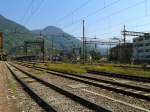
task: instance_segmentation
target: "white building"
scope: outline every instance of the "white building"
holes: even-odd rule
[[[133,58],[135,62],[142,63],[150,63],[150,33],[145,34],[144,36],[140,36],[133,39]]]

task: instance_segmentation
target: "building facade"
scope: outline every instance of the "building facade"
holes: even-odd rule
[[[144,36],[140,36],[133,39],[133,46],[134,44],[133,51],[133,59],[135,63],[150,63],[150,33],[145,34]]]
[[[132,59],[133,45],[132,43],[127,43],[119,45],[118,45],[110,49],[110,53],[109,57],[110,61],[112,61],[118,63],[131,63]]]

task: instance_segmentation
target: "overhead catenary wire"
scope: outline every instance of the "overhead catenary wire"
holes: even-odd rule
[[[147,1],[146,0],[142,0],[138,2],[137,2],[134,4],[120,10],[112,13],[111,14],[106,16],[102,18],[97,20],[96,22],[97,24],[97,21],[102,20],[102,19],[105,20],[104,18],[107,18],[118,14],[130,9],[142,4],[145,4],[145,9],[146,7]],[[67,26],[71,27],[69,26],[76,23],[73,23]],[[104,33],[101,35],[105,34],[109,34],[107,33]],[[143,17],[147,16],[149,15],[146,15]],[[124,22],[120,23],[123,24],[123,23]],[[134,20],[135,21],[138,19]],[[146,11],[145,12],[146,14]],[[76,22],[77,22],[77,21],[76,20]],[[78,20],[78,22],[79,22],[79,21]],[[120,25],[120,24],[119,23],[119,25]],[[112,31],[111,32],[112,34]]]
[[[122,13],[122,12],[137,6],[143,4],[141,3],[145,3],[145,0],[143,0],[141,1],[136,3],[132,5],[118,11],[106,16],[100,19],[103,20],[101,19],[105,20],[107,20],[103,18],[107,18],[113,16],[117,14]],[[115,31],[118,31],[116,30],[112,30],[114,31],[110,31],[100,34],[101,35],[106,35],[111,34]],[[121,22],[122,23],[114,26],[116,26],[121,25],[125,22]],[[138,19],[134,19],[133,21],[137,21],[139,18]],[[140,26],[149,24],[148,22],[147,24],[143,24]],[[138,25],[134,26],[134,27],[138,27],[140,25],[136,26]],[[146,16],[148,17],[148,15],[146,15],[144,17]],[[96,22],[97,24],[97,21]],[[119,27],[120,27],[121,26],[119,26]],[[107,27],[107,29],[108,29],[108,28]],[[95,30],[94,29],[94,31],[95,31]],[[142,17],[142,18],[143,18],[143,17]]]
[[[114,31],[117,31],[119,29],[114,29],[111,31],[99,34],[99,36],[108,35],[114,33]],[[148,23],[137,25],[131,26],[128,28],[131,28],[142,27],[150,24],[150,22]]]
[[[71,16],[78,11],[84,7],[92,1],[93,0],[87,0],[87,1],[80,5],[79,7],[75,8],[75,9],[64,16],[56,21],[57,24],[61,22],[67,18]]]
[[[87,15],[87,16],[81,18],[87,18],[99,12],[100,11],[113,5],[120,1],[121,0],[117,0],[107,5],[106,6],[106,1],[104,0],[104,7],[95,11],[94,12]],[[77,8],[67,15],[68,17],[71,13],[71,15],[82,8],[83,7],[88,4],[91,0],[87,0],[87,1]],[[31,14],[28,18],[24,24],[26,24],[29,20],[36,12],[40,7],[42,3],[44,0],[41,0],[41,2],[39,6],[37,7],[35,11],[31,11],[34,13],[31,13]],[[72,21],[72,25],[76,23],[75,22],[80,22],[78,20],[74,22]],[[34,1],[30,2],[33,3],[33,2]],[[64,15],[63,19],[65,17]],[[32,5],[31,4],[31,6],[32,6]],[[69,24],[69,26],[70,26],[70,25]]]
[[[111,5],[111,3],[107,5],[106,5],[106,3],[104,3],[105,5],[104,6],[105,8],[107,8],[107,6]],[[145,5],[147,0],[142,0],[142,2],[139,2],[142,3],[143,2],[144,3],[144,1],[145,1]],[[120,13],[121,11],[120,12],[119,11],[115,13]],[[34,11],[32,10],[33,12],[37,12],[35,10]],[[76,21],[71,23],[74,24]],[[116,1],[120,1],[120,0],[116,0]],[[112,15],[114,15],[113,12]],[[87,15],[87,18],[88,18],[88,15]],[[145,11],[146,12],[147,10]],[[109,15],[109,16],[111,16]],[[44,1],[44,0],[43,0]],[[88,1],[89,1],[89,0]],[[105,2],[106,2],[106,1]],[[115,2],[114,2],[115,3]],[[37,9],[37,8],[36,8]],[[78,10],[78,9],[77,10]],[[125,10],[125,9],[124,9]],[[75,11],[75,10],[74,11]],[[98,12],[97,13],[98,13]],[[33,14],[33,13],[32,13]],[[71,14],[72,15],[72,14]],[[86,17],[86,16],[85,16]],[[89,16],[90,17],[90,16]],[[70,27],[70,26],[69,27]]]
[[[95,21],[94,23],[97,23],[98,21],[100,21],[100,20],[106,20],[106,19],[109,19],[109,21],[111,16],[113,16],[119,14],[132,8],[135,8],[137,6],[142,4],[145,3],[145,0],[141,0],[140,2],[137,2],[134,4],[120,10],[119,10],[110,14]],[[120,25],[124,24],[124,22],[122,22],[118,24],[113,26],[118,26],[119,25],[120,28]],[[107,31],[111,33],[114,33],[112,31]],[[103,36],[104,34],[109,34],[109,33],[104,33],[102,34]],[[134,21],[138,20],[138,19],[135,20],[134,18]],[[110,28],[110,25],[109,25],[109,28]],[[95,31],[95,29],[92,30]],[[92,25],[94,25],[93,23]],[[145,16],[144,17],[145,17]],[[110,24],[110,23],[109,24]],[[108,28],[107,28],[108,29]],[[116,31],[116,30],[115,30]]]
[[[71,27],[71,26],[80,22],[82,22],[83,19],[86,19],[104,10],[105,9],[110,7],[116,4],[122,0],[115,0],[115,1],[110,3],[99,9],[95,11],[94,11],[91,13],[83,17],[82,17],[79,19],[70,24],[63,26],[64,29]]]
[[[28,6],[21,19],[20,18],[20,23],[21,21],[24,25],[24,21],[26,17],[26,16],[32,7],[34,0],[31,0],[31,1]]]
[[[99,34],[99,37],[102,36],[111,34],[115,32],[116,31],[118,31],[118,28],[121,26],[119,26],[114,29],[110,31]],[[139,27],[137,28],[142,27],[148,25],[150,25],[150,22],[142,24],[138,25],[134,25],[127,28],[136,28]],[[121,25],[121,24],[120,23],[120,25]]]
[[[30,14],[26,20],[24,24],[27,24],[31,18],[31,17],[35,15],[36,13],[41,7],[44,1],[45,0],[41,0],[37,7],[36,7],[34,11],[33,8]],[[32,3],[32,5],[33,5],[33,4]]]
[[[104,19],[109,18],[113,16],[121,13],[135,7],[142,4],[143,3],[145,3],[145,0],[141,0],[143,1],[137,2],[134,4],[122,9],[112,13],[104,17],[102,17],[96,20],[94,23],[96,23],[101,20],[106,20]],[[93,25],[94,25],[94,24],[93,23]]]
[[[114,29],[114,30],[107,32],[99,34],[99,37],[106,35],[108,35],[114,33],[114,31],[118,31],[118,29]],[[137,25],[129,27],[127,28],[134,28],[139,27],[137,28],[145,26],[150,24],[150,21],[149,23],[141,24],[142,25]],[[149,31],[147,31],[145,29],[144,33],[145,31],[147,32]]]
[[[148,15],[148,2],[149,1],[145,0],[145,15]]]

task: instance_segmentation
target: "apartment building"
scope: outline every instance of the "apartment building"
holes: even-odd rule
[[[139,63],[150,63],[150,33],[146,33],[144,36],[140,36],[133,39],[133,58],[134,62]]]

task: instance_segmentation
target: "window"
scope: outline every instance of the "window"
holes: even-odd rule
[[[146,43],[145,46],[150,46],[150,43]]]
[[[150,33],[145,33],[144,38],[145,36],[145,40],[146,40],[150,39]]]
[[[137,39],[139,40],[137,41],[143,41],[143,38],[141,37]]]
[[[150,58],[150,55],[147,55],[146,58]]]
[[[143,50],[138,50],[138,54],[139,53],[143,52]]]
[[[136,42],[136,39],[133,39],[133,42]]]
[[[143,47],[143,44],[138,44],[138,47]]]
[[[150,36],[145,36],[145,40],[149,40],[150,38]]]
[[[145,52],[150,52],[150,49],[146,49]]]

